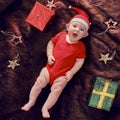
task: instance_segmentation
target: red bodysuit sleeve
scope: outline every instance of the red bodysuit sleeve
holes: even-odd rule
[[[57,33],[54,37],[51,38],[52,43],[55,45],[60,36],[64,33],[66,32],[61,32]]]

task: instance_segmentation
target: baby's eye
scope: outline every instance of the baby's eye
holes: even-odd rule
[[[78,26],[74,25],[72,26],[76,28]]]
[[[84,31],[85,30],[81,28],[80,31]]]

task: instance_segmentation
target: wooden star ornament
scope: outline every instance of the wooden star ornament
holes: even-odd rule
[[[17,63],[17,60],[11,60],[13,61],[9,60],[8,62],[9,62],[8,68],[12,68],[13,70],[16,66],[20,66],[21,65]]]
[[[109,20],[104,22],[105,25],[106,23],[107,28],[105,29],[106,30],[98,34],[102,34],[105,33],[109,30],[111,29],[115,29],[117,26],[118,22],[114,21],[110,18]]]
[[[113,60],[114,57],[116,53],[116,51],[114,51],[114,52],[111,56],[110,58],[109,55],[111,54],[108,53],[104,55],[105,54],[100,54],[101,58],[100,57],[99,61],[104,61],[105,64],[107,64],[107,61],[112,60]]]
[[[54,5],[54,0],[48,1],[50,0],[46,1],[49,3],[45,6],[52,10],[56,8],[55,3]]]
[[[18,44],[23,43],[22,38],[22,36],[19,36],[13,35],[11,40],[10,41],[13,46],[17,46]]]
[[[108,21],[104,22],[107,26],[107,29],[105,30],[114,29],[115,29],[117,24],[119,23],[115,21],[114,21],[110,18]]]
[[[0,32],[7,36],[9,36],[10,40],[9,38],[8,43],[12,46],[16,46],[21,43],[23,43],[22,38],[22,36],[17,36],[12,32],[6,32],[1,30]]]

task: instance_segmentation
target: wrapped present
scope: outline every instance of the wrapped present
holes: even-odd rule
[[[112,105],[113,101],[115,97],[115,96],[118,86],[117,82],[107,79],[101,77],[97,77],[96,80],[94,87],[92,91],[92,92],[89,102],[88,106],[94,107],[100,109],[108,111],[110,111],[110,109]]]
[[[38,2],[36,2],[29,14],[26,19],[26,23],[27,22],[35,27],[40,30],[43,31],[45,27],[53,15],[55,14],[53,10],[51,10],[45,6],[41,4]]]

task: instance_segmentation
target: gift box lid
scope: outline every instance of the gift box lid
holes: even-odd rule
[[[51,10],[38,2],[36,2],[32,9],[27,17],[25,21],[32,25],[38,29],[42,31],[43,31],[45,27],[53,15],[55,14],[53,10]]]

